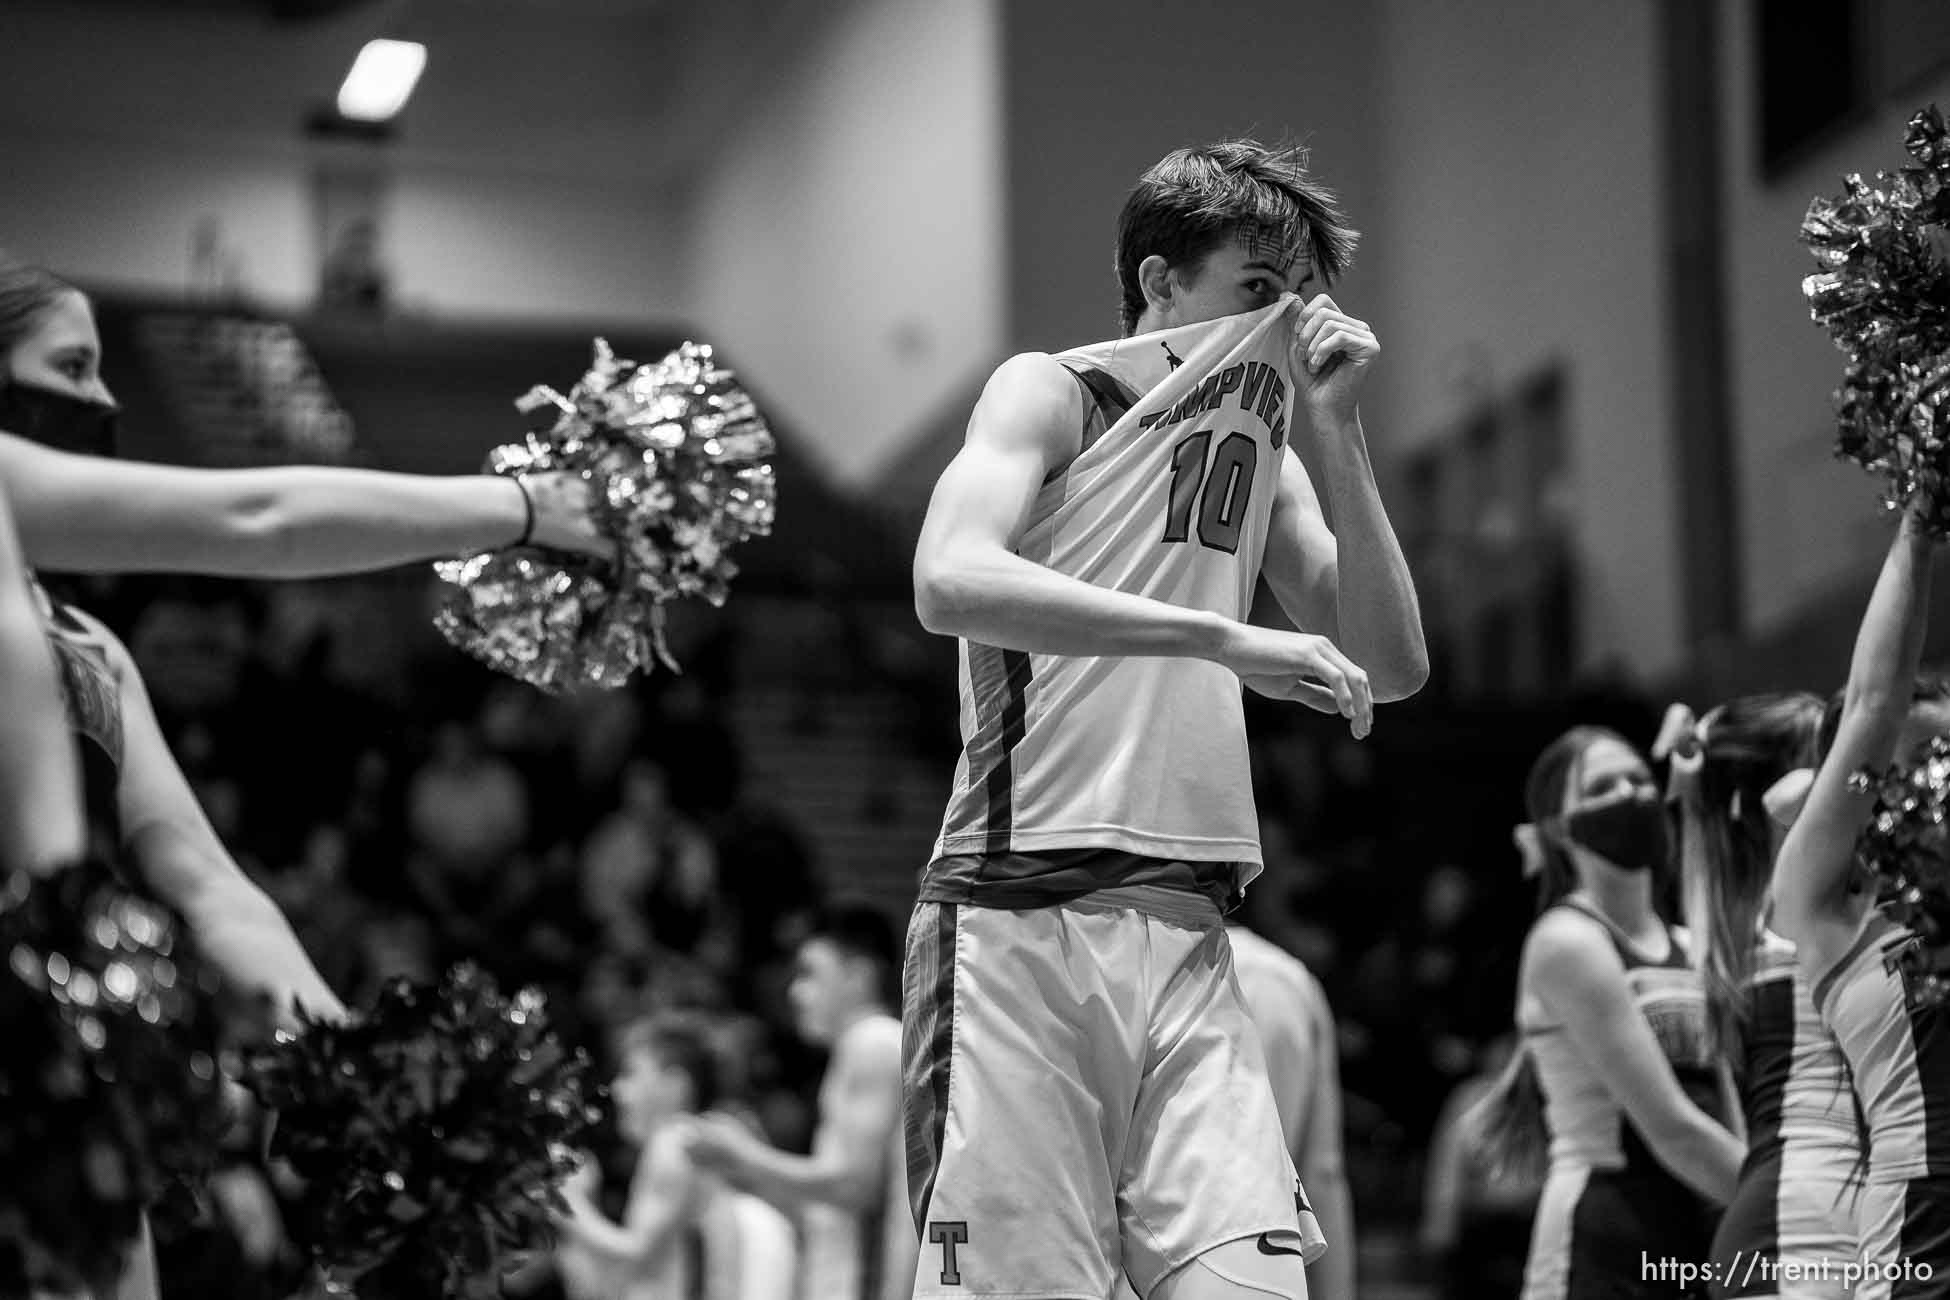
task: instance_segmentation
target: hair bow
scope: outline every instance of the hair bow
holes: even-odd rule
[[[1544,868],[1546,857],[1542,835],[1538,827],[1531,823],[1522,823],[1513,828],[1512,839],[1522,858],[1522,877],[1527,879],[1539,874]]]
[[[1666,794],[1668,801],[1676,800],[1696,791],[1699,774],[1703,768],[1706,729],[1689,706],[1682,702],[1675,702],[1668,707],[1651,750],[1653,760],[1669,759],[1669,771]]]

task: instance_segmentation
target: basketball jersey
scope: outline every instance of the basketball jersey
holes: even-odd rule
[[[1665,1172],[1627,1118],[1621,1102],[1570,1040],[1563,1024],[1545,1018],[1534,998],[1526,997],[1518,1021],[1544,1097],[1552,1168],[1579,1165],[1594,1169],[1654,1173]],[[1559,903],[1600,921],[1619,956],[1634,1004],[1646,1020],[1683,1090],[1702,1111],[1718,1119],[1724,1114],[1716,1063],[1707,1045],[1704,992],[1698,974],[1690,965],[1679,935],[1667,926],[1670,953],[1658,963],[1646,959],[1617,927],[1579,899]]]
[[[1239,887],[1259,871],[1260,858],[1239,679],[1217,662],[1175,657],[1072,657],[1003,650],[965,639],[960,646],[961,756],[930,872],[1034,875],[1046,865],[1035,855],[1064,850],[1111,850],[1138,866],[1162,860],[1226,864]],[[1049,475],[1034,500],[1016,551],[1022,557],[1084,582],[1242,621],[1250,611],[1298,397],[1289,354],[1294,297],[1262,310],[1076,349],[1056,357],[1080,385],[1085,415],[1078,453]]]
[[[1869,1180],[1882,1183],[1950,1174],[1950,1007],[1911,1007],[1906,980],[1897,960],[1905,947],[1919,941],[1910,932],[1873,918],[1852,948],[1816,986],[1815,1003],[1846,1057],[1869,1130]]]
[[[882,1153],[881,1176],[874,1197],[860,1210],[814,1201],[805,1202],[800,1214],[801,1262],[799,1300],[877,1300],[883,1288],[889,1214],[905,1216],[904,1184],[893,1181],[904,1169],[904,1150],[898,1125]],[[841,1085],[837,1071],[829,1070],[820,1090],[819,1112],[825,1116],[835,1109],[832,1090]],[[848,1028],[847,1035],[873,1029],[869,1017]],[[836,1043],[832,1056],[837,1060],[843,1049]]]

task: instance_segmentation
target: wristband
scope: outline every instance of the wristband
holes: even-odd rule
[[[521,536],[514,545],[518,547],[528,546],[532,541],[536,520],[536,512],[533,500],[523,477],[517,475],[513,480],[521,493],[525,512],[525,522]]]

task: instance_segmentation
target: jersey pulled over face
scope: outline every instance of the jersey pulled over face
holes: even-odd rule
[[[1156,330],[1194,324],[1270,307],[1289,292],[1306,299],[1314,290],[1317,281],[1305,245],[1285,243],[1283,232],[1248,229],[1232,237],[1190,267],[1173,269],[1168,273],[1173,292],[1170,305],[1152,310],[1146,323]]]
[[[1279,296],[1263,310],[1074,349],[1056,357],[1080,385],[1083,426],[1077,455],[1047,478],[1031,507],[1016,548],[1023,557],[1091,584],[1244,621],[1250,612],[1293,420],[1299,413],[1289,344],[1298,300]],[[935,857],[1100,849],[1174,860],[1241,864],[1241,886],[1260,862],[1239,681],[1226,667],[1202,659],[1052,656],[962,642],[962,756]]]

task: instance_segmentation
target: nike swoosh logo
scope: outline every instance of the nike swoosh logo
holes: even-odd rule
[[[1257,1247],[1260,1254],[1270,1256],[1304,1256],[1303,1250],[1282,1247],[1273,1245],[1270,1240],[1270,1234],[1262,1233],[1257,1240]]]

